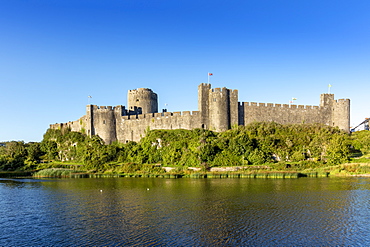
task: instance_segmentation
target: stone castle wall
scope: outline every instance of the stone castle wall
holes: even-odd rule
[[[350,100],[346,99],[334,100],[334,94],[322,94],[320,106],[302,105],[277,104],[269,103],[244,102],[239,104],[239,125],[246,125],[255,121],[259,122],[266,121],[270,122],[272,121],[283,124],[317,123],[332,126],[336,126],[345,131],[349,131],[350,121]]]
[[[129,141],[138,141],[145,136],[145,131],[149,128],[150,130],[159,129],[187,129],[189,130],[197,128],[201,128],[201,117],[198,111],[185,111],[183,112],[175,112],[153,113],[138,115],[124,116],[118,119],[117,124],[117,140],[120,142],[125,143]]]
[[[256,122],[266,121],[270,122],[272,121],[283,124],[294,123],[320,123],[325,122],[322,109],[318,106],[291,105],[285,104],[281,104],[248,102],[244,102],[239,104],[239,111],[243,112],[242,119],[242,125],[246,125],[252,122],[258,121]]]
[[[185,129],[189,130],[197,128],[202,128],[201,121],[201,116],[199,111],[170,112],[156,113],[151,113],[136,115],[128,115],[124,116],[120,115],[116,115],[116,117],[111,117],[119,110],[120,106],[114,107],[106,107],[93,105],[89,105],[88,108],[91,108],[93,117],[89,119],[88,114],[76,121],[65,123],[59,123],[50,125],[50,129],[56,129],[69,128],[73,131],[81,132],[82,131],[91,135],[98,135],[103,139],[105,143],[109,144],[115,141],[126,143],[130,141],[138,141],[145,136],[145,132],[149,129]],[[87,128],[89,121],[93,121],[90,126],[94,126],[91,129]]]
[[[69,128],[73,131],[80,131],[90,135],[99,135],[107,144],[117,141],[124,143],[131,141],[138,141],[145,136],[146,129],[187,129],[204,128],[220,132],[231,128],[236,125],[246,125],[252,122],[271,121],[283,124],[320,123],[331,126],[335,126],[349,132],[350,118],[350,99],[334,100],[334,94],[321,94],[319,106],[312,106],[247,102],[238,102],[238,91],[225,88],[218,88],[212,89],[210,84],[201,83],[198,87],[198,105],[199,111],[169,112],[157,113],[158,108],[157,95],[148,89],[129,90],[129,110],[122,106],[104,106],[88,105],[86,109],[86,115],[76,121],[60,124],[54,124],[49,127],[55,129]],[[143,111],[148,113],[139,114]]]
[[[78,120],[74,121],[70,121],[66,123],[60,123],[52,124],[50,125],[50,129],[59,129],[68,128],[72,131],[77,132],[83,131],[83,127],[85,122],[85,115]]]

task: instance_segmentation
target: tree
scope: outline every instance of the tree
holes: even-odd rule
[[[57,143],[55,141],[49,140],[43,140],[41,143],[40,148],[45,154],[46,152],[46,157],[49,161],[53,159],[57,156],[58,152],[57,151]]]
[[[349,143],[347,138],[343,135],[335,135],[330,141],[326,154],[327,159],[327,163],[335,165],[347,162],[349,161]]]
[[[370,153],[370,131],[364,130],[360,131],[357,131],[353,133],[352,134],[352,143],[355,149],[360,150],[363,154],[367,154]]]

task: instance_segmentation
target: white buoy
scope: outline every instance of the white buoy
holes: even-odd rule
[[[102,192],[102,190],[99,191]]]
[[[146,189],[149,190],[149,188]]]

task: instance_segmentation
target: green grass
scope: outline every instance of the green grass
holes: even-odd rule
[[[112,162],[103,165],[101,169],[97,170],[84,170],[84,166],[80,163],[72,163],[54,162],[42,164],[46,169],[43,169],[34,174],[35,177],[68,177],[77,178],[100,177],[138,177],[177,178],[185,177],[192,178],[283,178],[314,177],[341,176],[348,176],[366,174],[370,174],[370,160],[366,157],[362,156],[359,158],[353,158],[351,162],[339,165],[329,166],[319,162],[308,161],[296,162],[289,162],[267,163],[259,166],[251,165],[243,166],[243,169],[237,171],[217,172],[210,172],[205,170],[197,171],[189,170],[187,166],[173,166],[177,169],[167,172],[158,164],[147,164],[125,163]],[[367,162],[359,162],[364,159]]]
[[[44,169],[37,172],[32,175],[35,177],[55,177],[62,178],[71,177],[73,170],[61,168],[51,168],[47,169]]]
[[[366,157],[362,156],[363,157],[355,158],[351,159],[351,163],[369,163],[370,165],[370,157]]]

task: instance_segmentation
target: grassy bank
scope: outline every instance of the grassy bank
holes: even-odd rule
[[[172,167],[173,169],[169,170],[168,167],[162,167],[159,165],[143,165],[137,166],[133,164],[115,164],[113,169],[111,164],[108,170],[102,171],[88,171],[65,168],[51,168],[43,169],[33,174],[34,177],[43,178],[50,177],[65,178],[120,177],[139,177],[166,178],[254,178],[271,178],[269,179],[286,178],[317,177],[354,176],[370,176],[370,163],[348,163],[334,166],[306,168],[298,165],[292,167],[281,169],[279,171],[279,166],[268,165],[256,167],[250,166],[240,167],[236,170],[230,171],[231,167],[219,167],[219,169],[225,169],[225,171],[219,171],[215,172],[210,169],[201,168],[196,171],[192,168],[186,167]],[[131,168],[136,167],[136,169]]]
[[[261,172],[207,172],[197,173],[199,172],[189,173],[146,173],[141,172],[135,173],[124,173],[120,174],[108,173],[91,173],[75,172],[71,170],[58,168],[53,168],[49,169],[45,169],[37,172],[32,176],[39,178],[92,178],[115,177],[124,177],[147,178],[212,178],[219,178],[217,179],[225,178],[288,178],[311,177],[327,177],[329,174],[325,172],[311,172],[307,173],[293,172],[267,172],[269,171]]]
[[[114,162],[107,163],[99,167],[99,169],[90,169],[82,163],[72,162],[58,162],[40,163],[36,170],[30,171],[0,172],[0,177],[18,177],[33,176],[39,178],[76,178],[109,177],[142,177],[165,178],[272,178],[287,178],[341,176],[370,176],[370,159],[366,156],[352,158],[350,163],[335,165],[328,165],[323,163],[312,161],[266,163],[262,165],[226,166],[219,166],[209,167],[205,164],[196,167],[182,166],[166,166],[159,164],[145,164]]]

